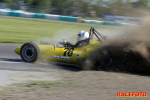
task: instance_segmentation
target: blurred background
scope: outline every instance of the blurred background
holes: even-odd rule
[[[59,15],[70,16],[86,18],[94,18],[99,19],[97,18],[102,18],[104,14],[113,15],[125,16],[136,17],[140,17],[139,11],[138,9],[150,10],[150,0],[0,0],[0,7],[1,9],[8,8],[16,10],[21,10],[29,12],[38,13],[54,14]]]

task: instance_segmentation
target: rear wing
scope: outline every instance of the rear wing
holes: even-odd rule
[[[102,42],[101,38],[105,40],[106,40],[106,36],[103,35],[97,31],[92,27],[91,26],[90,33],[89,31],[90,37],[88,38],[92,37],[93,33],[98,39],[98,40]]]

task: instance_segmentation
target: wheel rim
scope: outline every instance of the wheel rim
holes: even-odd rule
[[[28,45],[24,47],[22,51],[22,55],[25,60],[28,61],[33,61],[31,60],[35,59],[36,55],[36,50],[33,46],[29,45]]]
[[[111,57],[106,57],[105,59],[104,57],[101,63],[102,66],[107,66],[107,67],[111,65],[112,63],[112,61]]]

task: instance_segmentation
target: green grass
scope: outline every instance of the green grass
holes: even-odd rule
[[[34,21],[22,20],[16,19],[4,18],[0,18],[0,42],[3,43],[23,43],[27,42],[36,41],[42,39],[50,39],[50,41],[61,41],[63,38],[66,39],[68,38],[69,39],[72,41],[76,41],[76,37],[79,31],[83,30],[88,31],[89,31],[90,27],[88,26],[84,26],[70,25],[64,24],[52,23],[42,22]],[[103,29],[101,28],[96,28],[99,29]]]
[[[24,83],[17,83],[12,85],[12,86],[25,87],[29,87],[33,89],[34,89],[35,86],[39,86],[43,88],[51,88],[52,85],[57,84],[66,84],[64,83],[70,84],[74,82],[75,81],[30,81],[32,82]]]
[[[15,83],[10,85],[6,87],[1,87],[0,94],[2,95],[6,95],[8,91],[11,92],[9,91],[14,92],[17,90],[15,89],[19,90],[23,90],[24,87],[27,92],[30,91],[36,91],[39,87],[42,88],[50,88],[54,85],[59,84],[73,84],[76,82],[74,80],[70,80],[58,81],[50,81],[46,80],[44,81],[32,81],[25,83]]]

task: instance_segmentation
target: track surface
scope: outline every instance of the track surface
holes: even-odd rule
[[[14,51],[16,47],[17,49],[17,47],[22,45],[20,44],[12,44],[0,43],[0,70],[7,70],[22,71],[46,71],[61,70],[65,70],[78,71],[79,69],[74,67],[66,66],[59,66],[39,63],[26,63],[22,61],[19,55],[17,55]]]
[[[28,87],[29,91],[28,92],[27,87],[21,88],[14,88],[17,90],[9,90],[4,94],[0,93],[0,99],[4,100],[4,99],[8,98],[8,100],[41,100],[49,100],[49,98],[52,98],[52,100],[123,100],[150,100],[150,82],[149,77],[145,76],[122,73],[118,73],[101,71],[80,71],[77,68],[68,66],[59,66],[51,65],[37,64],[33,64],[22,62],[22,61],[19,55],[15,54],[14,49],[19,46],[21,45],[19,44],[6,44],[0,43],[0,86],[4,86],[8,84],[31,81],[32,80],[38,80],[42,79],[49,80],[78,80],[73,83],[69,84],[60,84],[56,85],[49,89],[50,88],[36,88],[33,92],[32,87]],[[146,98],[142,97],[124,98],[118,98],[117,96],[117,92],[123,93],[130,92],[144,92],[148,93]],[[9,72],[8,72],[3,70],[14,70]],[[65,70],[69,70],[70,71],[65,71]]]

